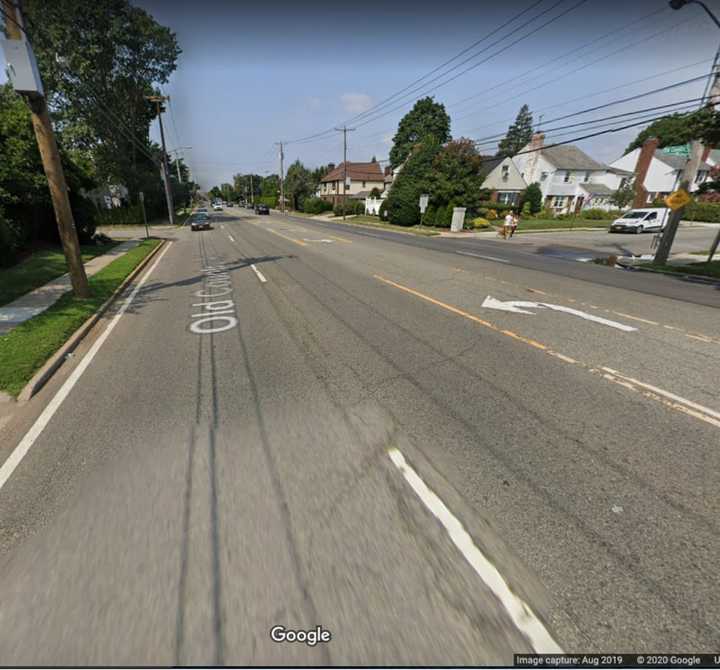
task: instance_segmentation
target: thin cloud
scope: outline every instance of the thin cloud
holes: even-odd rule
[[[358,114],[366,111],[373,106],[373,101],[370,95],[362,93],[346,93],[341,95],[340,99],[346,113]]]

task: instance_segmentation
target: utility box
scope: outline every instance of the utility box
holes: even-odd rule
[[[466,208],[462,207],[453,207],[453,212],[451,224],[451,232],[459,232],[463,231]]]
[[[15,91],[22,94],[44,96],[41,79],[34,54],[28,42],[20,40],[0,38],[0,42],[7,64],[7,75]]]

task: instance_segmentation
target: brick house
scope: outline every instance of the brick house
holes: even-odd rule
[[[381,192],[385,189],[385,175],[379,163],[375,162],[359,163],[348,162],[346,168],[344,162],[332,170],[321,179],[316,195],[334,204],[341,202],[345,192],[348,199],[366,199],[375,187]],[[344,192],[343,183],[346,174],[347,178],[347,188]]]

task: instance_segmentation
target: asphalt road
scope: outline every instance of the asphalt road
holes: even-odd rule
[[[18,411],[0,433],[0,662],[4,665],[163,664],[508,664],[516,651],[717,651],[720,646],[720,583],[717,577],[720,507],[720,403],[716,394],[720,354],[720,292],[714,287],[547,258],[494,242],[439,240],[229,210],[207,231],[178,230],[126,302],[120,302],[42,392]],[[277,625],[296,630],[325,629],[332,640],[316,645],[272,641],[270,630]],[[524,302],[521,313],[488,308],[487,298]]]

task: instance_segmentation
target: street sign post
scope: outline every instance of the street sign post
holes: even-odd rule
[[[689,158],[691,148],[689,142],[688,144],[668,146],[661,149],[661,152],[670,155],[674,155]]]
[[[429,200],[429,194],[421,194],[419,201],[419,205],[421,216],[420,224],[422,227],[424,214],[427,208]]]
[[[141,207],[144,222],[146,233],[146,239],[149,238],[149,233],[146,215],[144,200],[144,192],[139,192],[138,197]]]

